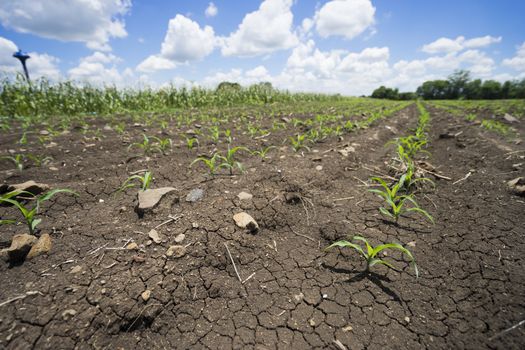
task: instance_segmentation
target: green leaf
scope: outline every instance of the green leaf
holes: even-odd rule
[[[73,191],[69,189],[55,189],[48,192],[42,196],[38,197],[37,200],[39,203],[48,200],[56,194],[59,193],[68,193],[78,197],[79,195],[78,193]]]
[[[355,236],[352,237],[352,240],[356,240],[361,241],[365,243],[367,249],[367,253],[366,257],[368,258],[370,257],[372,252],[373,252],[373,248],[364,237],[355,235],[357,236]]]
[[[360,253],[366,258],[367,256],[359,245],[349,242],[345,240],[340,240],[342,241],[337,241],[333,243],[329,246],[325,248],[325,251],[334,247],[339,247],[343,248],[344,247],[348,247],[352,248],[356,250]]]
[[[433,217],[426,211],[418,207],[415,207],[407,209],[407,212],[417,212],[423,215],[433,224],[435,223]]]
[[[381,264],[391,268],[395,270],[397,269],[391,264],[385,261],[380,259],[374,258],[369,261],[368,266],[371,267],[377,264]]]
[[[393,214],[389,211],[383,207],[380,207],[379,210],[382,214],[386,216],[391,218],[395,218]]]

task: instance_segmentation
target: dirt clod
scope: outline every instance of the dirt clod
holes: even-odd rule
[[[233,218],[237,226],[241,228],[245,228],[249,230],[250,232],[254,233],[258,231],[259,230],[259,226],[252,216],[244,212],[234,214]]]
[[[52,242],[51,238],[49,234],[46,233],[41,235],[37,242],[32,246],[26,258],[29,259],[33,258],[42,254],[47,254],[51,251],[52,247]]]

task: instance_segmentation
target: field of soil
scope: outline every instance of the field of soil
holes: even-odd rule
[[[398,226],[379,213],[380,199],[369,191],[371,176],[393,176],[389,165],[395,151],[385,143],[409,133],[419,119],[415,103],[391,116],[377,121],[368,128],[326,139],[296,153],[285,140],[293,134],[286,128],[255,138],[238,131],[235,117],[226,126],[234,135],[233,145],[255,149],[275,144],[264,161],[240,150],[237,155],[247,172],[221,170],[212,177],[201,162],[188,166],[197,157],[227,146],[204,142],[192,150],[176,140],[166,155],[156,152],[145,157],[141,150],[127,145],[140,140],[143,134],[172,137],[207,125],[190,125],[181,129],[169,126],[163,129],[130,123],[122,136],[95,119],[89,124],[104,131],[98,137],[86,138],[75,128],[54,138],[52,143],[42,146],[34,139],[21,147],[16,128],[0,134],[0,153],[31,151],[52,156],[52,162],[41,167],[28,167],[19,173],[10,162],[0,161],[0,180],[9,185],[32,180],[57,188],[70,188],[80,195],[59,194],[43,204],[39,234],[50,233],[53,245],[51,252],[16,264],[0,262],[0,349],[311,349],[524,349],[525,341],[525,198],[510,191],[506,182],[525,174],[524,118],[514,125],[517,133],[505,137],[427,104],[431,116],[426,161],[436,188],[427,185],[418,196],[418,203],[434,217],[435,225],[414,213],[400,218]],[[376,265],[366,274],[364,259],[351,249],[322,250],[335,240],[358,234],[375,244],[398,242],[412,250],[419,268],[419,279],[400,253],[389,250],[387,258],[398,270]],[[169,186],[176,189],[163,197],[159,205],[140,218],[135,211],[138,187],[114,193],[129,175],[144,169],[153,171],[152,189]],[[26,225],[1,225],[0,248],[8,247],[14,234],[27,233]],[[245,211],[257,221],[259,229],[255,234],[237,226],[232,216]],[[21,218],[14,207],[0,207],[0,218]],[[261,120],[269,125],[276,120],[288,123],[291,117],[304,118],[313,116],[284,115]],[[189,202],[189,192],[201,188],[203,197]],[[148,233],[156,227],[159,236],[155,243]],[[173,255],[167,251],[174,245],[179,246]]]

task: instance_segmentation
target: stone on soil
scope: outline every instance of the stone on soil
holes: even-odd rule
[[[145,290],[141,295],[142,299],[146,302],[150,299],[151,295],[151,290]]]
[[[148,235],[153,241],[154,242],[158,244],[161,243],[161,239],[157,230],[153,229],[149,231]]]
[[[47,234],[42,234],[38,240],[31,248],[26,258],[29,259],[33,258],[42,254],[46,254],[50,252],[52,248],[52,241],[50,235],[46,233]]]
[[[23,261],[37,240],[37,237],[27,234],[18,234],[13,237],[10,247],[2,250],[0,254],[3,258],[9,262],[14,263]]]
[[[507,113],[503,116],[503,118],[504,120],[510,123],[517,123],[518,121],[518,119]]]
[[[175,242],[177,243],[181,243],[185,238],[186,237],[185,234],[182,233],[178,235],[175,238]]]
[[[175,258],[179,258],[185,255],[186,253],[186,247],[181,245],[173,245],[169,247],[166,253],[166,256]]]
[[[233,218],[237,226],[241,228],[247,228],[250,232],[254,232],[254,233],[258,231],[259,227],[256,221],[248,214],[244,212],[234,214]]]
[[[509,181],[508,182],[507,184],[511,190],[516,194],[521,196],[525,196],[525,178],[523,177],[519,177]]]
[[[251,200],[253,197],[253,195],[249,193],[242,191],[244,192],[240,192],[237,196],[239,199],[240,200]]]
[[[49,185],[41,183],[37,183],[32,180],[22,183],[9,185],[7,184],[0,185],[0,194],[17,190],[26,191],[35,195],[48,191],[51,187]]]
[[[204,195],[204,190],[198,188],[190,191],[186,197],[186,201],[189,202],[196,202],[202,199]]]
[[[137,211],[141,214],[156,207],[161,200],[163,196],[171,192],[176,190],[172,187],[161,187],[163,188],[152,189],[148,189],[144,191],[139,191],[138,196],[138,200]]]

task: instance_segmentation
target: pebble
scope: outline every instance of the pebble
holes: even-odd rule
[[[137,250],[138,248],[138,247],[137,243],[133,242],[129,243],[126,247],[126,249],[131,250]]]
[[[146,302],[150,299],[151,294],[151,290],[145,290],[141,295],[142,299]]]
[[[242,191],[244,192],[240,192],[237,196],[239,199],[240,200],[251,200],[253,197],[253,195],[249,193]]]
[[[153,241],[154,242],[158,244],[161,243],[161,239],[157,230],[153,229],[149,231],[148,235]]]
[[[78,273],[82,271],[82,266],[78,265],[73,267],[72,267],[70,271],[70,274],[74,274]]]
[[[237,226],[241,228],[246,228],[251,232],[256,233],[259,229],[259,227],[256,221],[248,214],[244,212],[234,214],[233,218]]]
[[[169,247],[166,253],[166,256],[175,258],[179,258],[185,255],[186,253],[186,247],[181,245],[173,245]]]
[[[323,168],[323,166],[319,165],[317,165],[315,169],[318,171],[321,171]]]
[[[177,243],[181,243],[185,238],[186,237],[185,234],[182,233],[178,235],[175,238],[175,242]]]
[[[68,309],[62,312],[62,318],[66,321],[70,319],[77,314],[76,310],[72,309]]]
[[[196,202],[202,199],[204,195],[204,190],[198,188],[190,191],[187,195],[185,200],[188,202]]]

